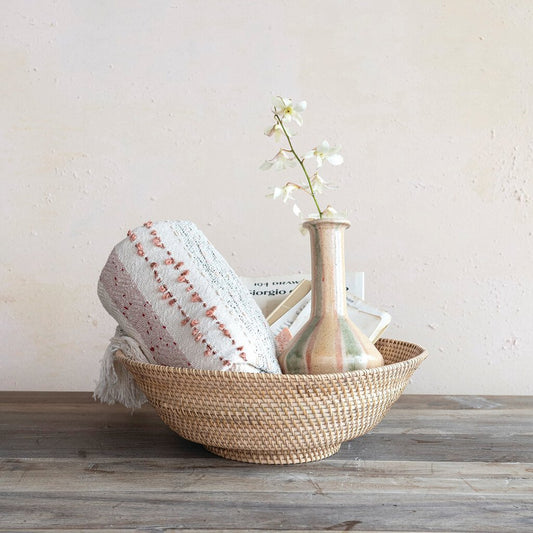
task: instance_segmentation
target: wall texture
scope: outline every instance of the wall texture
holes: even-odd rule
[[[366,271],[366,299],[394,315],[388,336],[414,341],[428,348],[430,355],[407,390],[412,393],[533,394],[533,267],[533,138],[533,6],[529,0],[451,1],[421,0],[333,1],[301,0],[35,1],[3,0],[0,4],[0,137],[2,193],[1,315],[0,390],[91,390],[101,357],[115,326],[96,299],[96,280],[111,248],[129,229],[149,219],[192,219],[241,274],[254,276],[308,270],[308,244],[288,206],[265,198],[269,186],[283,184],[287,175],[257,170],[261,162],[275,153],[274,142],[262,134],[270,122],[270,96],[278,94],[309,101],[303,129],[294,142],[304,151],[326,138],[343,146],[344,166],[324,168],[324,176],[340,185],[325,200],[346,211],[353,224],[347,235],[347,268]]]

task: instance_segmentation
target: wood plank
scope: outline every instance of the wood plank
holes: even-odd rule
[[[313,491],[327,494],[348,493],[353,494],[373,492],[387,493],[438,494],[461,496],[479,495],[531,499],[533,486],[533,464],[451,463],[384,461],[363,461],[351,462],[335,461],[284,467],[280,466],[249,465],[227,461],[223,464],[210,460],[161,459],[107,460],[96,463],[89,461],[48,459],[50,460],[4,459],[0,461],[0,490],[20,493],[43,492],[99,492],[128,491],[131,487],[142,486],[143,492],[225,492],[229,486],[234,492],[293,493]]]
[[[364,436],[343,444],[340,450],[335,457],[341,459],[380,460],[427,461],[509,462],[529,462],[533,456],[533,446],[532,439],[527,436],[514,436],[511,444],[509,438],[503,437],[487,439],[477,438],[466,433],[462,435],[443,435],[427,434],[407,435],[370,433]]]
[[[162,424],[153,408],[145,407],[132,413],[128,410],[111,406],[64,404],[37,404],[29,406],[25,404],[0,404],[0,426],[16,428],[20,430],[39,428],[56,425],[59,429],[67,416],[72,429],[84,429],[88,424],[100,427],[107,427],[120,423],[130,427],[151,425],[155,427]],[[403,425],[424,425],[433,428],[437,425],[448,427],[457,424],[477,430],[498,432],[500,427],[509,428],[515,427],[520,432],[533,433],[533,422],[530,411],[522,409],[488,410],[435,410],[426,408],[412,409],[403,409],[397,408],[390,411],[379,425],[391,428],[395,420]]]
[[[335,494],[321,493],[311,490],[307,493],[235,493],[228,488],[226,492],[208,493],[153,492],[141,493],[133,491],[95,494],[90,492],[62,493],[36,492],[22,496],[8,492],[0,493],[0,527],[25,528],[45,524],[52,528],[71,528],[81,524],[86,528],[124,527],[161,528],[202,528],[208,524],[221,529],[247,528],[269,530],[297,529],[306,530],[326,529],[337,530],[350,523],[363,529],[399,529],[428,530],[444,528],[448,531],[499,533],[510,531],[517,533],[531,533],[533,526],[533,502],[474,495],[458,499],[440,495],[400,494]]]
[[[489,395],[485,396],[471,395],[411,395],[407,394],[401,396],[397,402],[393,405],[393,409],[397,408],[404,409],[414,409],[429,408],[437,411],[442,409],[449,410],[469,410],[474,409],[478,410],[487,409],[493,410],[506,409],[524,409],[529,410],[533,409],[533,396],[493,396]]]
[[[188,529],[165,528],[163,533],[234,533],[237,531],[259,531],[253,527],[225,529],[213,528],[206,529],[200,528]],[[108,528],[104,529],[98,528],[84,529],[61,529],[61,533],[129,533],[132,531],[139,531],[138,527],[132,527],[127,529],[121,528]],[[326,529],[312,529],[316,533],[328,533],[332,531],[352,531],[357,524],[353,522],[345,522]],[[422,531],[415,532],[411,530],[406,531],[377,530],[373,529],[372,532],[368,530],[357,529],[358,533],[420,533]],[[25,529],[16,529],[17,533],[31,533],[57,531],[57,529],[44,528],[32,528],[31,530]],[[302,530],[287,529],[283,529],[283,533],[302,533]],[[431,533],[449,533],[449,530],[440,530],[432,529]],[[6,529],[0,528],[0,533],[13,533],[13,529]],[[158,533],[162,530],[158,528],[154,530],[148,530],[144,529],[141,531],[153,531]],[[422,533],[430,533],[429,530]]]
[[[164,426],[153,409],[148,406],[133,413],[120,406],[109,406],[92,403],[78,404],[62,403],[16,404],[0,404],[0,453],[5,457],[91,457],[153,457],[155,449],[160,457],[176,457],[183,454],[189,457],[209,457],[208,453],[201,447],[180,438]],[[392,410],[372,432],[343,446],[340,451],[341,457],[354,454],[358,459],[373,460],[413,460],[478,461],[482,462],[501,461],[507,462],[528,461],[533,455],[533,418],[528,410],[518,409],[496,410],[398,409]],[[513,439],[513,447],[509,446],[509,438]]]
[[[66,432],[57,432],[52,429],[34,435],[15,433],[1,439],[0,448],[0,456],[8,458],[44,458],[48,457],[63,458],[86,458],[96,461],[103,457],[143,458],[160,457],[176,458],[175,457],[203,458],[212,457],[202,446],[182,439],[169,430],[160,431],[152,433],[147,430],[117,428],[108,430],[88,429],[72,435]],[[335,457],[341,460],[463,461],[484,462],[529,462],[533,456],[533,443],[530,436],[514,435],[511,445],[508,437],[477,438],[466,433],[461,435],[415,434],[388,434],[373,432],[349,442],[344,443]]]
[[[474,395],[437,395],[425,394],[421,395],[409,394],[403,394],[393,406],[393,408],[410,409],[430,408],[435,410],[444,409],[529,409],[533,409],[533,396],[494,396],[488,395],[484,396]],[[97,405],[105,409],[115,409],[124,410],[123,406],[117,405],[109,406],[95,401],[92,396],[92,392],[39,391],[0,391],[0,407],[11,403],[42,404],[84,404]]]
[[[201,528],[187,529],[165,528],[163,532],[168,533],[234,533],[237,531],[259,531],[251,527],[247,527],[243,529],[239,528],[225,529],[214,528],[205,529]],[[100,528],[92,529],[61,529],[61,533],[128,533],[132,531],[140,531],[135,527],[126,529],[122,528],[102,529]],[[313,531],[317,533],[328,533],[332,531],[351,531],[357,524],[353,522],[345,522],[326,529],[314,529]],[[357,529],[358,533],[421,533],[410,530],[408,531],[374,530],[371,531],[367,530]],[[17,533],[31,533],[57,531],[57,529],[44,528],[32,528],[31,530],[25,529],[16,529]],[[302,533],[302,530],[287,529],[283,529],[283,533]],[[449,533],[448,530],[440,530],[432,529],[431,533]],[[0,533],[13,533],[13,529],[6,529],[0,528]],[[160,528],[153,530],[147,530],[159,533]],[[428,530],[424,533],[430,533]]]
[[[202,446],[188,441],[180,437],[163,424],[152,407],[147,406],[133,412],[121,406],[110,406],[93,403],[84,404],[56,403],[22,404],[0,404],[0,457],[63,457],[151,457],[155,454],[160,457],[196,456],[203,457],[211,456]]]
[[[0,406],[15,403],[19,404],[23,403],[30,404],[77,404],[81,403],[86,404],[93,404],[97,403],[93,398],[93,392],[65,391],[0,391]],[[115,408],[119,406],[115,405],[110,407]]]
[[[442,410],[436,411],[424,408],[416,410],[397,409],[390,413],[372,432],[394,434],[400,433],[411,434],[422,433],[426,434],[430,433],[451,435],[468,433],[469,435],[504,436],[511,438],[515,435],[521,435],[533,437],[533,417],[530,411],[521,409],[491,410],[478,410],[474,413],[469,410]]]
[[[234,533],[237,531],[260,531],[249,527],[242,529],[221,529],[217,528],[201,529],[197,528],[191,529],[178,529],[165,527],[164,533]],[[61,529],[61,533],[128,533],[132,531],[140,531],[135,527],[127,529],[120,528],[106,529],[91,529]],[[347,522],[342,524],[337,524],[334,528],[322,529],[314,529],[314,533],[328,533],[331,531],[356,531],[352,528],[358,524],[351,522]],[[402,531],[380,530],[374,529],[370,532],[369,530],[357,529],[358,533],[421,533],[410,530],[408,531]],[[17,533],[34,533],[42,531],[57,531],[57,529],[50,529],[35,528],[31,529],[16,529]],[[283,529],[283,533],[302,533],[302,529]],[[448,531],[432,529],[430,533],[449,533]],[[0,533],[13,533],[12,529],[0,529]],[[159,533],[160,529],[153,530]]]

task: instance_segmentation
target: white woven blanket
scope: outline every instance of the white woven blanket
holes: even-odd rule
[[[103,305],[116,320],[120,328],[107,350],[103,363],[102,374],[94,395],[105,401],[120,400],[123,390],[114,395],[113,390],[119,390],[123,380],[117,380],[111,356],[120,346],[127,355],[149,362],[171,366],[212,370],[279,373],[273,335],[258,306],[233,270],[197,227],[190,221],[150,222],[128,233],[128,237],[115,246],[102,272],[98,285],[98,294]],[[133,355],[132,342],[139,346]]]

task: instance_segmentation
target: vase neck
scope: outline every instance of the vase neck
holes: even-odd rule
[[[344,231],[350,224],[346,221],[340,221],[327,219],[307,221],[303,224],[309,231],[311,247],[312,279],[312,308],[311,312],[313,316],[328,314],[347,315],[346,302],[346,291],[344,253]]]

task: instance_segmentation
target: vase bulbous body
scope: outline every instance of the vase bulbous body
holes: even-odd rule
[[[312,298],[310,319],[294,337],[279,358],[280,365],[283,373],[294,374],[316,374],[342,372],[384,366],[384,361],[380,353],[374,345],[349,318],[347,312],[344,255],[344,231],[351,225],[346,219],[325,219],[306,220],[303,225],[309,232],[311,247],[312,271]]]

